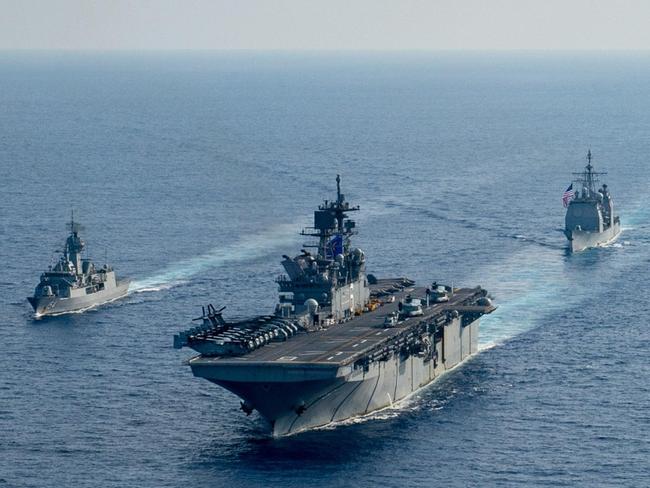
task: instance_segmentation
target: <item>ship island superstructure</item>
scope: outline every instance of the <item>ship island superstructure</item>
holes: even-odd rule
[[[604,172],[595,172],[592,164],[592,155],[590,149],[587,154],[587,165],[583,172],[573,173],[578,190],[568,205],[565,217],[565,234],[568,240],[572,252],[578,252],[588,248],[605,245],[615,240],[620,233],[621,229],[619,217],[614,212],[614,205],[612,197],[606,184],[598,188],[599,177],[608,174]]]
[[[107,264],[98,269],[90,259],[82,257],[86,245],[79,235],[82,226],[74,220],[74,213],[70,221],[67,225],[70,233],[65,242],[64,248],[56,264],[43,273],[32,297],[27,298],[34,310],[36,316],[53,315],[83,310],[119,298],[128,292],[129,280],[118,280],[112,267]]]
[[[346,201],[337,175],[337,195],[334,201],[326,201],[314,212],[314,225],[300,234],[318,239],[316,244],[308,245],[295,257],[283,256],[282,264],[287,274],[278,277],[279,300],[274,313],[240,321],[228,322],[222,317],[223,310],[209,305],[198,319],[200,324],[174,337],[174,348],[190,347],[201,354],[188,360],[193,373],[227,389],[241,398],[241,409],[248,414],[256,410],[268,421],[275,436],[290,434],[359,416],[390,406],[428,384],[478,351],[479,318],[495,309],[483,288],[454,288],[436,283],[418,287],[408,278],[379,279],[366,273],[366,258],[362,250],[352,246],[351,238],[356,232],[356,224],[347,214],[360,210]]]

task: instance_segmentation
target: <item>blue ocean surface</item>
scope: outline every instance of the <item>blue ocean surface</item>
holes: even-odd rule
[[[0,487],[303,487],[560,486],[579,487],[650,486],[650,348],[648,283],[650,258],[650,54],[638,53],[349,53],[0,53]],[[275,303],[281,255],[297,253],[304,242],[298,234],[317,204],[334,194],[337,172],[347,199],[360,205],[357,244],[365,250],[370,273],[488,288],[499,310],[481,322],[481,353],[404,403],[364,419],[287,438],[271,439],[262,418],[242,414],[237,397],[193,375],[185,362],[193,352],[172,349],[173,334],[189,326],[203,304],[226,305],[229,318],[270,312]],[[114,264],[119,275],[135,280],[127,298],[85,313],[36,320],[26,300],[66,236],[64,224],[72,208],[84,225],[89,257]],[[604,170],[624,229],[616,244],[574,255],[566,253],[561,198],[573,171],[581,170],[590,147],[597,170]]]

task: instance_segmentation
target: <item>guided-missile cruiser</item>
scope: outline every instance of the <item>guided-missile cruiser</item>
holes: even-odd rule
[[[356,223],[347,214],[360,210],[346,201],[337,175],[337,200],[323,202],[314,213],[314,225],[300,233],[317,240],[294,257],[284,256],[282,263],[286,274],[278,276],[279,300],[273,313],[244,320],[228,321],[223,318],[223,308],[204,307],[198,325],[174,336],[174,348],[190,347],[200,354],[188,360],[193,374],[211,381],[239,396],[241,409],[247,414],[257,411],[269,423],[273,436],[292,434],[370,413],[390,406],[417,391],[478,351],[479,318],[495,309],[483,288],[455,288],[433,282],[426,286],[417,286],[407,278],[378,278],[366,272],[366,256],[362,250],[352,246],[351,238],[357,231]]]
[[[565,220],[565,234],[568,240],[571,251],[576,252],[589,248],[605,245],[615,240],[620,233],[621,229],[619,217],[615,215],[613,201],[606,183],[601,188],[595,189],[599,177],[608,173],[593,171],[591,150],[587,154],[587,165],[584,172],[573,173],[578,190],[574,192],[572,184],[564,195],[564,202],[567,209]]]
[[[79,236],[79,232],[83,227],[75,221],[72,213],[71,221],[67,224],[70,234],[66,240],[64,249],[57,263],[42,274],[33,296],[27,298],[34,310],[36,316],[55,315],[87,309],[118,298],[123,296],[128,292],[129,280],[117,280],[114,270],[107,263],[97,270],[92,260],[81,257],[86,244]]]

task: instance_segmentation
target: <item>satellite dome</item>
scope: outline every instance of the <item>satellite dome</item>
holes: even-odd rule
[[[491,300],[487,297],[483,297],[477,300],[477,305],[481,306],[485,306],[487,307],[492,305],[492,304]]]
[[[310,314],[315,314],[318,310],[319,306],[318,302],[314,299],[312,298],[308,298],[304,303]]]

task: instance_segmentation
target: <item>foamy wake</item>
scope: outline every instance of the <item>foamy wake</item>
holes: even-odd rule
[[[317,428],[314,430],[333,430],[341,427],[361,424],[369,421],[382,420],[389,420],[397,417],[406,411],[411,411],[420,407],[421,403],[416,395],[420,393],[430,385],[427,386],[400,400],[382,409],[371,412],[367,414],[333,422]],[[430,383],[434,384],[435,382]]]
[[[479,349],[484,350],[491,348],[534,327],[541,315],[562,308],[579,299],[579,293],[570,291],[575,277],[567,266],[563,251],[549,247],[541,247],[535,252],[523,250],[512,255],[506,260],[481,267],[476,271],[476,276],[467,281],[472,282],[481,282],[490,293],[498,307],[496,311],[482,318]]]
[[[221,267],[226,264],[249,261],[268,254],[272,250],[293,244],[296,239],[295,229],[297,224],[283,224],[246,239],[241,240],[226,246],[215,248],[208,252],[170,265],[154,275],[132,282],[128,293],[136,293],[155,292],[165,290],[188,283],[193,276]]]
[[[484,349],[501,343],[535,327],[548,313],[569,309],[587,298],[592,291],[590,283],[601,278],[603,272],[607,272],[610,276],[626,265],[627,261],[620,256],[609,256],[608,259],[598,260],[593,257],[601,251],[597,247],[571,256],[566,256],[562,248],[539,247],[535,253],[524,251],[518,252],[501,262],[488,265],[477,269],[476,276],[468,282],[480,282],[488,289],[498,308],[495,312],[481,319],[480,349]],[[620,239],[602,247],[623,251],[633,248],[632,241]]]
[[[142,293],[163,291],[174,287],[182,285],[188,282],[188,280],[177,280],[165,283],[159,283],[159,279],[164,279],[159,275],[142,280],[134,281],[129,288],[129,293]]]

